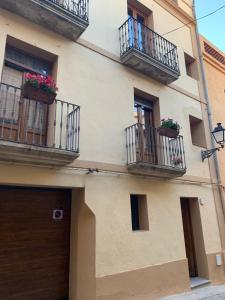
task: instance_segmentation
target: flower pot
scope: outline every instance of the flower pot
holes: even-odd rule
[[[177,137],[179,133],[178,131],[170,128],[167,128],[159,127],[158,130],[160,136],[165,136],[171,138],[177,138]]]
[[[38,89],[33,87],[34,86],[27,85],[25,84],[22,89],[22,97],[25,98],[29,98],[29,99],[41,102],[48,104],[52,104],[53,103],[55,99],[57,94],[55,93],[50,93],[43,90],[39,88]]]

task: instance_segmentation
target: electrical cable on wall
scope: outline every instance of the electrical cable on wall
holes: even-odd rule
[[[212,15],[225,8],[225,4],[215,10],[201,17],[197,18],[196,18],[193,20],[187,23],[186,23],[183,25],[174,29],[163,34],[161,35],[164,36],[171,33],[176,31],[190,24],[203,19],[208,17]]]

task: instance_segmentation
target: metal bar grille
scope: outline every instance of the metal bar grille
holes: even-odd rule
[[[51,2],[60,7],[75,15],[88,22],[89,20],[89,0],[47,0],[48,1]],[[42,0],[45,1],[46,1],[46,0]]]
[[[184,150],[183,137],[179,135],[177,138],[171,138],[164,136],[160,136],[158,129],[153,127],[147,126],[138,123],[126,128],[126,137],[127,159],[127,164],[129,165],[139,163],[139,162],[146,163],[153,165],[158,165],[166,167],[181,170],[186,170],[185,155]]]
[[[152,30],[143,24],[139,23],[137,20],[132,17],[128,17],[130,18],[119,28],[120,38],[120,53],[122,57],[125,54],[131,49],[135,49],[145,54],[166,66],[175,71],[180,73],[179,66],[177,48],[176,46]]]
[[[23,98],[21,95],[21,89],[4,83],[0,83],[0,140],[8,141],[42,147],[58,149],[79,153],[80,116],[80,107],[74,104],[59,100],[55,100],[53,104],[49,105],[40,101],[37,101],[30,98]]]

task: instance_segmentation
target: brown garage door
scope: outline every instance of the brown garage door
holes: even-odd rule
[[[69,254],[70,238],[70,212],[71,198],[70,191],[60,190],[28,189],[16,188],[0,188],[0,299],[7,300],[61,300],[68,299]],[[63,220],[57,220],[53,218],[53,213],[54,209],[63,210]],[[60,215],[56,213],[56,217]]]

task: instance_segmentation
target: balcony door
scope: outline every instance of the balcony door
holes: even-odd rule
[[[21,89],[23,75],[20,71],[4,66],[3,70],[1,83],[0,88],[0,135],[1,139],[15,141],[19,140],[19,134],[20,120],[19,116],[21,115],[20,109]]]
[[[48,105],[31,99],[25,99],[21,97],[21,87],[23,83],[25,72],[37,73],[42,74],[38,71],[39,59],[37,58],[32,58],[30,55],[22,54],[15,49],[8,48],[10,49],[6,49],[5,63],[3,70],[0,91],[0,137],[5,140],[13,141],[35,145],[42,146],[46,144],[47,127]],[[31,65],[36,67],[36,70],[30,67]],[[47,76],[47,71],[43,73]]]
[[[152,101],[146,100],[140,97],[135,96],[134,109],[134,115],[137,123],[136,140],[136,155],[137,161],[152,163],[157,163],[156,142],[156,132],[154,126],[154,122],[153,107],[154,103]]]
[[[147,24],[148,16],[143,13],[139,11],[135,8],[129,5],[128,8],[128,15],[129,19],[128,23],[129,29],[128,27],[129,37],[129,46],[137,49],[141,51],[144,51],[146,47],[145,44],[145,31],[146,33],[145,27]]]

